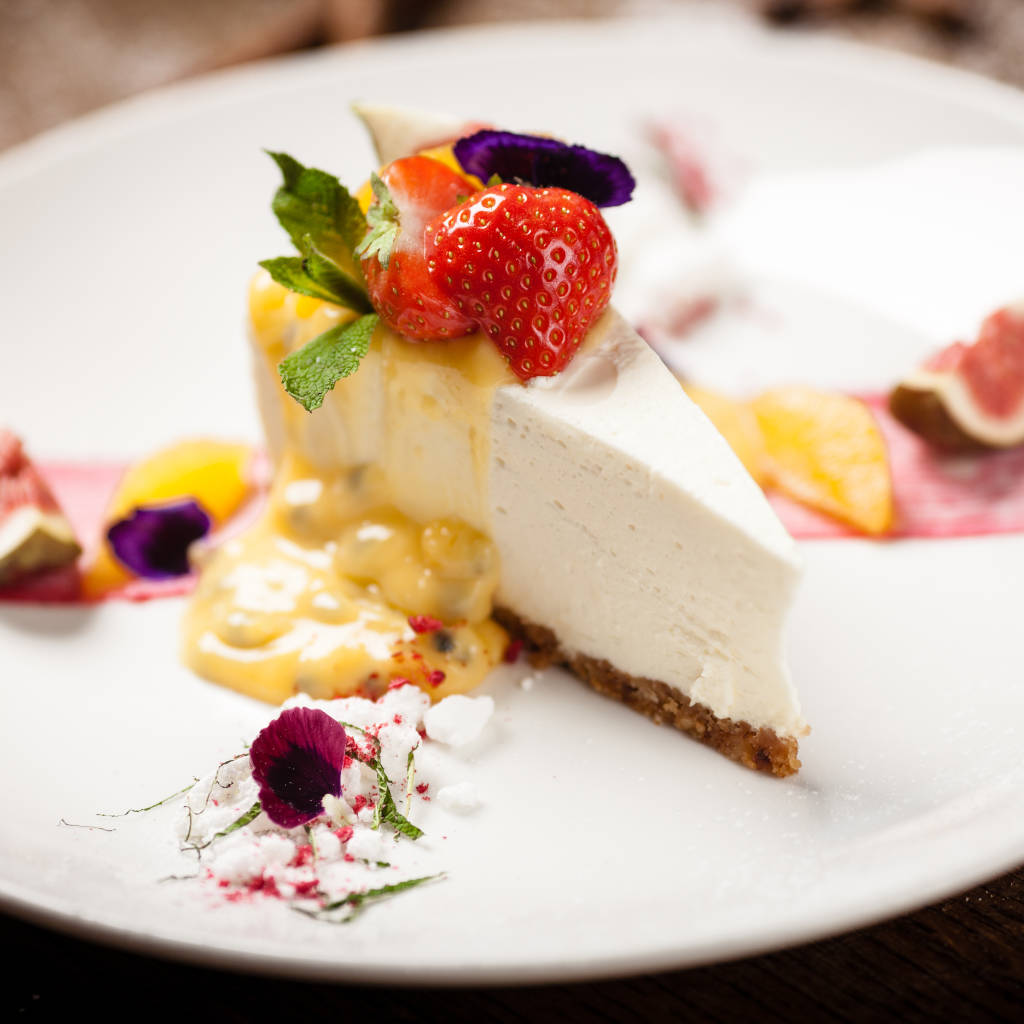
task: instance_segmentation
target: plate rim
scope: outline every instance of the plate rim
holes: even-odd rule
[[[853,70],[937,97],[954,93],[958,103],[1024,126],[1024,91],[975,73],[911,55],[877,49],[865,43],[822,36],[783,36],[734,13],[687,9],[656,15],[503,23],[434,29],[331,47],[315,52],[287,55],[215,71],[126,98],[35,136],[0,153],[0,191],[39,169],[106,146],[140,126],[183,119],[212,96],[222,102],[250,92],[255,84],[272,92],[282,80],[322,72],[350,52],[404,52],[430,49],[443,39],[492,41],[535,34],[570,33],[583,48],[618,28],[641,33],[656,31],[667,23],[699,25],[700,30],[738,31],[814,66],[836,58],[855,65]],[[806,917],[781,929],[765,926],[752,935],[713,941],[697,949],[672,947],[657,953],[590,957],[587,961],[516,967],[427,968],[384,966],[346,969],[346,964],[233,949],[178,937],[154,935],[85,916],[57,900],[41,901],[0,879],[0,911],[87,941],[206,967],[324,981],[345,981],[379,985],[455,987],[574,982],[694,967],[776,951],[888,920],[972,887],[1024,863],[1024,851],[1008,833],[998,855],[952,879],[936,880],[888,906],[815,920]]]

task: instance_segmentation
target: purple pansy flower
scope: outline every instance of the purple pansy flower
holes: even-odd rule
[[[454,154],[463,170],[476,176],[486,183],[495,175],[507,182],[518,181],[531,186],[563,188],[583,196],[599,207],[621,206],[632,198],[635,181],[624,162],[618,157],[544,137],[485,129],[458,140],[454,146]]]
[[[170,504],[137,507],[125,518],[113,524],[107,531],[107,538],[117,559],[139,577],[154,580],[167,579],[184,575],[190,571],[188,556],[189,545],[209,532],[211,525],[211,518],[193,498]]]
[[[259,785],[259,797],[262,808],[274,823],[285,828],[294,828],[322,814],[324,795],[342,796],[341,773],[344,762],[347,738],[344,728],[328,714],[318,709],[298,707],[286,710],[260,732],[250,749],[250,759],[254,778]]]

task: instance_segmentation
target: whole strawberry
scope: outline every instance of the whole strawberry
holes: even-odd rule
[[[368,213],[370,229],[364,241],[357,250],[372,306],[386,323],[401,334],[415,340],[441,340],[466,334],[474,328],[475,320],[461,313],[448,295],[441,291],[427,273],[424,251],[424,230],[430,220],[451,207],[474,189],[468,180],[437,160],[422,155],[395,160],[373,178],[374,201]]]
[[[425,250],[428,275],[439,291],[447,295],[460,313],[478,323],[508,359],[512,370],[522,379],[552,375],[564,368],[579,347],[591,325],[607,306],[617,270],[616,246],[608,225],[594,203],[565,189],[502,184],[480,191],[427,225]]]

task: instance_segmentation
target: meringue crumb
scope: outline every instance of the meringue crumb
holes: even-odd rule
[[[459,814],[470,814],[478,810],[482,803],[476,786],[469,781],[443,787],[437,794],[437,799],[446,810]]]
[[[466,745],[479,737],[494,711],[494,700],[488,696],[474,698],[461,695],[452,695],[430,708],[423,717],[427,734],[430,739],[456,747]]]

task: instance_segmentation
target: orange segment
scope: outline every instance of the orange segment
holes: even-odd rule
[[[122,518],[137,506],[156,504],[189,497],[196,499],[210,514],[215,525],[220,525],[236,511],[249,492],[252,449],[248,445],[204,439],[180,441],[157,452],[130,467],[123,476],[105,514],[104,522],[110,524]],[[86,596],[97,596],[130,580],[132,574],[117,562],[104,539],[83,572],[83,586]]]
[[[764,485],[764,442],[757,419],[747,403],[732,399],[719,393],[687,383],[683,386],[688,396],[697,404],[728,443],[755,481]]]
[[[875,536],[890,530],[893,520],[893,490],[886,445],[872,414],[863,403],[846,396],[794,386],[768,391],[750,403],[764,438],[766,482],[795,499]]]

